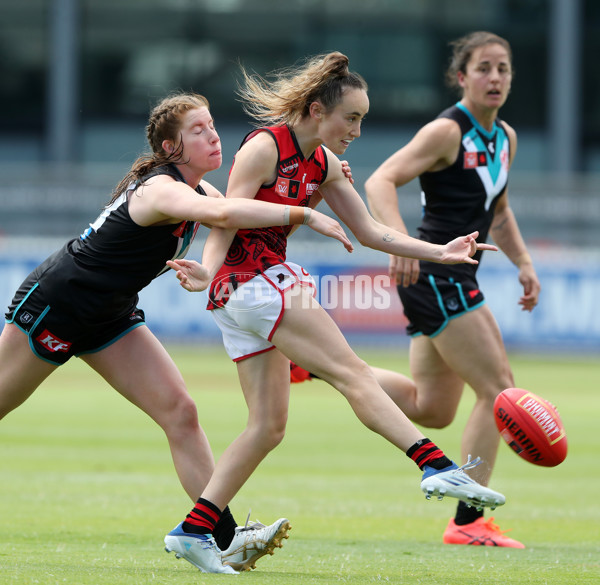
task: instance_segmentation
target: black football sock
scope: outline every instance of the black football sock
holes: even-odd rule
[[[186,520],[182,523],[182,530],[185,532],[199,534],[211,534],[220,518],[221,512],[213,503],[200,497],[196,504],[190,513],[186,516]]]
[[[223,551],[229,548],[235,534],[235,530],[237,524],[228,506],[223,511],[220,519],[215,526],[212,534],[220,550]]]
[[[452,461],[446,457],[444,453],[430,440],[425,438],[418,441],[406,451],[406,455],[414,461],[422,471],[426,465],[438,470],[443,469],[451,465]]]
[[[483,510],[479,511],[473,506],[468,506],[465,502],[459,501],[456,512],[455,519],[454,517],[455,524],[460,526],[472,523],[483,516],[484,514]]]

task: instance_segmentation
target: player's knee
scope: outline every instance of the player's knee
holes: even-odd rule
[[[509,368],[503,375],[499,375],[496,382],[492,385],[486,386],[476,390],[476,399],[480,402],[484,402],[492,408],[495,400],[502,391],[506,389],[515,387],[514,378]]]
[[[278,446],[282,442],[285,435],[285,426],[284,428],[275,429],[269,434],[269,438],[268,447],[271,450]]]
[[[420,417],[420,420],[416,421],[417,423],[428,428],[437,429],[442,429],[447,427],[453,422],[454,418],[453,416],[444,415],[443,413],[435,413],[429,416]]]
[[[172,404],[170,408],[165,409],[162,411],[160,424],[168,434],[172,434],[176,433],[186,435],[190,432],[194,432],[199,428],[198,413],[196,404],[187,392],[183,392]]]
[[[254,436],[255,443],[265,452],[271,451],[281,443],[285,435],[287,419],[287,415],[280,415],[269,419],[253,426],[250,431]]]
[[[353,389],[359,392],[359,388],[366,384],[370,387],[376,387],[377,381],[369,365],[358,357],[347,363],[339,365],[335,382],[335,387],[348,397],[349,393],[351,393]]]
[[[355,365],[354,365],[357,375],[362,376],[366,376],[370,378],[376,379],[372,369],[363,359],[359,359]]]
[[[489,379],[494,381],[492,383],[483,385],[483,393],[485,394],[485,398],[493,402],[499,393],[508,388],[513,388],[515,385],[514,375],[507,359],[501,362],[498,367],[498,371],[493,374]]]
[[[413,422],[428,428],[441,429],[448,427],[454,420],[456,411],[448,408],[440,409],[438,404],[429,404],[425,405],[421,405],[417,414],[412,417]]]
[[[272,421],[272,424],[267,428],[266,439],[267,444],[270,449],[272,449],[279,445],[283,440],[286,431],[286,427],[287,417],[281,417],[276,420]]]

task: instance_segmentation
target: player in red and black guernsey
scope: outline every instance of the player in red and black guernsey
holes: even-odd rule
[[[294,133],[287,125],[258,129],[248,134],[242,142],[242,146],[260,132],[267,132],[275,143],[278,158],[275,178],[270,182],[260,187],[255,196],[256,200],[273,202],[294,207],[310,207],[311,198],[327,177],[327,157],[322,145],[320,146],[305,160]],[[293,226],[273,226],[268,228],[237,231],[223,264],[212,283],[209,297],[210,301],[209,308],[223,306],[226,301],[226,296],[237,289],[238,285],[265,271],[271,266],[285,262],[288,236]]]
[[[422,128],[409,143],[384,162],[366,182],[366,191],[373,215],[406,234],[407,230],[399,211],[396,189],[419,176],[422,191],[423,217],[418,230],[419,238],[431,242],[442,242],[465,230],[479,232],[478,241],[485,241],[489,234],[498,246],[516,266],[523,293],[518,302],[524,311],[532,311],[538,301],[540,284],[508,199],[508,172],[516,151],[517,138],[514,129],[498,118],[498,111],[507,99],[512,79],[512,57],[509,42],[489,32],[474,32],[456,41],[447,79],[462,95],[461,100]],[[399,295],[409,322],[411,370],[414,382],[403,375],[385,371],[375,372],[382,386],[412,420],[426,427],[443,428],[454,420],[465,383],[475,391],[476,401],[463,433],[462,448],[463,461],[470,454],[481,457],[484,463],[471,473],[481,483],[488,485],[497,454],[499,438],[493,418],[493,404],[496,396],[504,389],[515,385],[500,331],[479,287],[476,276],[477,265],[449,266],[390,257],[389,275],[398,283]],[[522,548],[522,543],[506,536],[491,519],[485,520],[482,512],[459,503],[455,517],[449,520],[443,538],[444,543],[500,546]]]
[[[380,387],[367,366],[354,354],[337,326],[314,298],[314,281],[303,267],[285,258],[287,230],[273,229],[225,233],[221,230],[212,230],[204,247],[203,266],[177,261],[170,263],[184,287],[191,291],[204,289],[216,273],[209,308],[222,333],[226,351],[235,362],[249,412],[247,428],[222,454],[206,489],[180,527],[165,536],[167,549],[184,550],[184,529],[210,535],[220,514],[267,454],[283,439],[288,413],[291,360],[321,377],[342,393],[361,421],[370,429],[378,433],[411,458],[424,473],[420,487],[427,495],[447,495],[464,499],[480,506],[504,504],[504,497],[470,480],[436,445],[422,435]],[[239,91],[246,107],[259,123],[271,122],[259,131],[251,134],[238,150],[228,181],[227,198],[262,198],[290,208],[315,204],[310,197],[321,196],[356,236],[361,244],[381,251],[446,263],[473,262],[471,256],[479,249],[496,249],[488,245],[475,243],[476,232],[442,245],[428,243],[391,230],[371,217],[363,201],[343,173],[337,155],[343,154],[352,141],[360,136],[361,125],[369,106],[366,83],[358,74],[349,71],[347,57],[337,52],[308,59],[298,70],[283,70],[273,83],[244,72],[244,86]]]
[[[222,164],[221,146],[206,99],[196,94],[179,94],[164,99],[153,109],[146,132],[152,153],[139,157],[114,192],[114,196],[90,227],[48,258],[27,277],[12,300],[0,338],[0,419],[24,402],[46,378],[75,354],[105,378],[116,390],[156,421],[166,434],[181,484],[193,502],[202,493],[215,466],[210,446],[198,422],[195,403],[186,390],[182,377],[168,353],[145,325],[143,311],[137,307],[138,292],[166,270],[166,262],[185,255],[201,223],[222,228],[241,227],[251,228],[305,223],[305,212],[265,202],[225,199],[203,176]],[[246,568],[281,541],[289,525],[285,518],[268,527],[254,523],[240,532],[228,509],[213,536],[230,564]],[[349,246],[349,242],[337,220],[313,211],[308,226]]]

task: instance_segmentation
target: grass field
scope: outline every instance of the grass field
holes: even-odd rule
[[[237,576],[205,575],[163,551],[163,536],[189,511],[190,503],[177,481],[162,431],[77,360],[61,369],[20,408],[0,423],[0,584],[130,585],[153,583],[180,585],[218,583],[233,579],[264,585],[280,585],[378,582],[439,585],[500,584],[600,584],[600,505],[594,489],[600,478],[600,434],[598,430],[600,362],[512,356],[517,384],[542,395],[558,405],[569,436],[569,456],[561,466],[551,469],[535,467],[523,461],[502,444],[492,486],[507,495],[507,504],[493,513],[503,528],[513,528],[511,535],[528,544],[525,550],[441,545],[441,534],[454,509],[454,500],[426,501],[419,490],[419,471],[405,456],[360,425],[343,398],[319,380],[294,387],[286,440],[266,460],[231,505],[240,523],[251,507],[253,516],[268,524],[283,515],[291,520],[293,530],[283,549],[260,561],[257,570]],[[170,348],[200,408],[200,417],[217,456],[245,425],[246,410],[233,367],[220,348]],[[426,432],[451,455],[458,457],[460,433],[472,399],[467,391],[457,421],[447,430]],[[397,359],[390,352],[358,352],[372,364],[408,371],[404,350]]]

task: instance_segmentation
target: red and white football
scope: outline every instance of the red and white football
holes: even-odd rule
[[[521,458],[533,464],[548,467],[554,467],[561,463],[567,456],[567,436],[559,414],[554,406],[549,402],[524,389],[516,388],[507,388],[495,398],[494,409],[496,425],[503,439]]]

